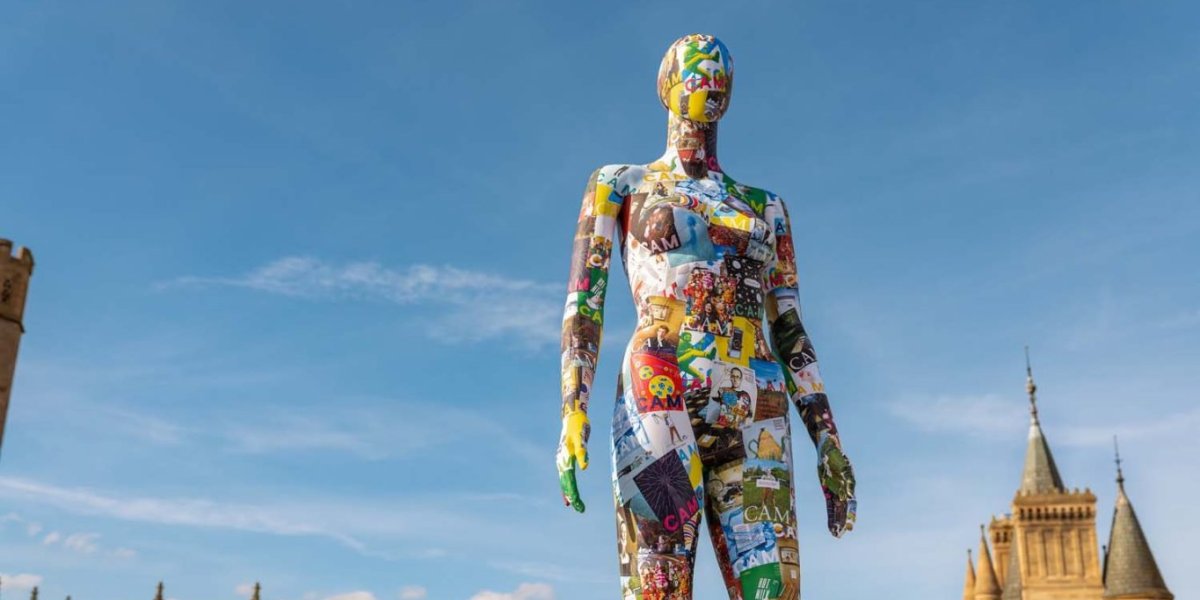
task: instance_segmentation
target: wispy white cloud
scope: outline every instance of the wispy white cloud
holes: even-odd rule
[[[444,435],[425,426],[428,421],[419,415],[426,407],[412,406],[412,412],[399,407],[389,411],[377,411],[366,409],[345,409],[328,411],[319,418],[292,414],[279,414],[258,419],[252,424],[243,423],[226,426],[218,435],[227,439],[234,451],[255,454],[307,451],[337,451],[352,454],[368,460],[375,460],[408,455],[440,444],[447,441]]]
[[[472,596],[470,600],[555,600],[556,596],[553,588],[549,584],[541,583],[521,583],[514,591],[505,593],[486,590],[481,591]]]
[[[402,588],[399,593],[399,600],[426,600],[428,596],[428,591],[424,586],[414,585],[410,585]]]
[[[187,432],[186,428],[180,425],[158,417],[139,412],[110,407],[102,409],[108,418],[109,422],[122,432],[159,445],[176,445],[182,442]]]
[[[348,453],[367,460],[379,460],[412,456],[452,444],[463,437],[479,440],[493,451],[517,457],[538,465],[544,462],[544,449],[511,431],[492,415],[479,411],[442,405],[396,400],[386,401],[386,411],[372,407],[373,402],[359,399],[343,399],[339,408],[327,409],[317,418],[281,412],[263,415],[252,423],[242,422],[218,426],[213,434],[224,439],[231,450],[251,454],[312,451],[335,451]],[[456,436],[449,436],[428,424],[438,422],[455,422]]]
[[[999,441],[1014,439],[1029,427],[1028,405],[996,394],[955,396],[945,395],[922,398],[916,396],[887,405],[889,413],[921,432],[941,433]],[[1067,446],[1110,446],[1114,435],[1127,440],[1151,439],[1174,434],[1186,433],[1200,429],[1200,408],[1152,418],[1133,419],[1129,418],[1113,419],[1109,422],[1081,424],[1077,422],[1056,423],[1053,428],[1053,443]]]
[[[510,550],[519,538],[521,546],[537,547],[539,534],[519,534],[523,526],[472,515],[470,499],[461,495],[441,495],[435,498],[383,499],[372,501],[353,499],[288,498],[257,502],[222,502],[204,498],[164,498],[129,496],[82,488],[67,488],[22,478],[0,477],[0,499],[24,501],[77,514],[156,525],[230,530],[284,536],[310,536],[334,540],[360,555],[390,561],[405,561],[446,556],[455,550],[428,546],[429,539],[462,539],[472,552]],[[84,551],[97,537],[79,539],[75,546]],[[66,537],[56,532],[55,543],[61,543]]]
[[[63,488],[23,479],[0,477],[0,496],[23,498],[78,513],[104,516],[130,521],[218,528],[289,535],[314,535],[332,538],[354,548],[361,548],[362,544],[349,536],[314,525],[286,517],[261,507],[222,504],[203,499],[122,498],[79,488]],[[43,544],[53,544],[63,538],[58,532],[52,532],[43,540]]]
[[[324,600],[376,600],[376,596],[372,592],[359,590],[325,597]]]
[[[265,407],[252,420],[241,416],[207,420],[203,429],[149,413],[144,409],[116,406],[98,408],[95,403],[68,395],[55,399],[58,410],[81,422],[102,423],[101,431],[115,432],[158,446],[202,445],[240,454],[272,454],[306,452],[341,452],[371,461],[407,457],[455,442],[454,438],[426,425],[433,422],[453,421],[459,435],[468,435],[497,451],[538,464],[544,463],[544,449],[510,430],[493,415],[480,410],[394,399],[368,398],[341,398],[321,409],[319,416],[297,414],[295,410]]]
[[[78,552],[86,554],[94,554],[99,548],[97,542],[101,534],[93,533],[75,533],[65,537],[62,543],[65,548]]]
[[[5,573],[0,573],[0,579],[3,583],[4,589],[11,591],[24,591],[32,589],[33,587],[41,585],[43,578],[42,576],[26,573],[9,574]]]
[[[941,432],[983,437],[996,440],[1011,439],[1013,433],[1019,431],[1027,425],[1027,408],[1011,399],[994,394],[960,395],[911,396],[888,405],[888,413],[923,432]]]
[[[1200,408],[1163,416],[1162,418],[1136,420],[1122,419],[1111,424],[1099,425],[1085,425],[1069,424],[1058,429],[1055,434],[1055,441],[1072,446],[1112,446],[1114,435],[1125,441],[1146,440],[1159,440],[1177,434],[1191,435],[1200,430]]]
[[[43,530],[42,524],[38,522],[29,520],[15,513],[8,513],[0,517],[0,526],[10,522],[19,525],[23,525],[25,533],[29,538],[37,538]]]
[[[438,311],[429,330],[431,337],[448,342],[467,342],[508,336],[524,344],[538,347],[553,343],[559,336],[558,319],[562,308],[555,295],[562,286],[446,266],[415,265],[404,268],[392,268],[370,261],[338,264],[311,257],[293,256],[275,260],[236,277],[208,277],[186,276],[159,284],[160,290],[181,287],[237,287],[308,300],[375,300],[407,305],[425,305]]]
[[[14,523],[19,526],[24,524],[24,531],[27,537],[36,541],[40,541],[41,545],[48,547],[60,547],[68,550],[85,554],[95,554],[100,552],[112,557],[123,559],[131,559],[137,555],[136,551],[124,547],[107,550],[99,542],[101,534],[90,532],[64,534],[54,530],[41,537],[41,532],[45,530],[41,523],[29,520],[15,513],[9,513],[0,517],[0,525],[7,523]]]

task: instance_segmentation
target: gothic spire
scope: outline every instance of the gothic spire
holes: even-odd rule
[[[967,554],[967,560],[965,580],[963,595],[963,600],[974,600],[974,590],[976,582],[976,578],[972,558],[971,551],[968,547]]]
[[[261,587],[259,582],[256,582],[251,600],[260,600]]]
[[[981,535],[979,550],[978,564],[976,570],[975,600],[999,600],[1001,591],[992,561],[983,524],[980,525]]]
[[[1026,387],[1029,398],[1031,419],[1025,463],[1019,493],[1026,494],[1057,492],[1064,492],[1065,488],[1049,447],[1041,428],[1038,416],[1036,393],[1037,387],[1034,381],[1027,346],[1026,346],[1027,378]]]
[[[1023,595],[1023,589],[1020,569],[1019,550],[1019,545],[1017,542],[1016,532],[1014,531],[1012,541],[1009,550],[1009,559],[1004,582],[1001,600],[1021,600]]]
[[[159,581],[157,588],[157,592],[154,600],[164,600],[164,590],[163,581]]]
[[[1132,505],[1125,492],[1123,472],[1120,465],[1121,461],[1114,436],[1117,468],[1117,495],[1109,542],[1105,556],[1103,579],[1106,599],[1134,595],[1140,598],[1171,600],[1174,596],[1166,586]]]

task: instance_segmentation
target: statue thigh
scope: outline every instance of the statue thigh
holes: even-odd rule
[[[800,571],[795,504],[792,484],[794,480],[790,457],[790,426],[785,412],[780,417],[744,423],[735,430],[700,433],[701,444],[715,437],[713,445],[721,448],[719,456],[710,456],[704,449],[705,509],[708,528],[721,573],[731,600],[798,600],[800,592]]]
[[[628,600],[691,600],[696,544],[704,499],[703,470],[689,416],[678,393],[679,372],[674,360],[633,352],[627,354],[618,383],[613,422],[613,465],[619,561],[623,599]]]

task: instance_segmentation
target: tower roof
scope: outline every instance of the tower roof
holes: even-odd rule
[[[1029,397],[1031,420],[1025,461],[1019,493],[1026,494],[1057,492],[1065,492],[1065,488],[1049,447],[1039,422],[1036,400],[1037,387],[1034,381],[1026,347],[1027,369],[1027,379],[1026,386]]]
[[[1023,592],[1021,577],[1019,555],[1019,545],[1014,537],[1013,542],[1010,546],[1009,553],[1009,559],[1004,582],[1001,600],[1021,600]]]
[[[965,581],[963,593],[963,600],[974,600],[974,590],[976,582],[976,578],[970,549],[967,549],[967,559]]]
[[[983,525],[980,525],[981,535],[979,550],[978,565],[976,569],[976,579],[975,592],[977,598],[981,596],[995,598],[999,598],[1001,590],[992,562]]]
[[[1117,458],[1117,496],[1107,552],[1104,567],[1104,596],[1108,598],[1136,594],[1146,597],[1169,599],[1173,597],[1166,586],[1132,505],[1124,489],[1124,480],[1118,451]]]

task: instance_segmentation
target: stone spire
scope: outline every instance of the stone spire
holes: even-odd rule
[[[31,593],[30,600],[38,600],[38,587],[34,586],[32,589]]]
[[[251,600],[260,600],[261,587],[259,582],[256,582]]]
[[[1117,476],[1116,480],[1118,489],[1109,541],[1104,564],[1104,598],[1116,598],[1170,600],[1175,598],[1166,586],[1132,505],[1125,492],[1121,461],[1114,436],[1114,445],[1116,452]]]
[[[1014,536],[1009,552],[1009,558],[1001,598],[1001,600],[1022,600],[1023,594],[1023,589],[1020,570],[1019,547]]]
[[[1038,414],[1036,394],[1037,387],[1033,379],[1028,350],[1026,346],[1027,372],[1026,387],[1030,403],[1031,421],[1024,467],[1019,494],[1032,494],[1056,492],[1065,492],[1065,488],[1040,425]]]
[[[162,581],[159,581],[157,588],[157,592],[154,600],[164,600],[164,586]]]
[[[979,549],[978,565],[976,569],[975,594],[975,600],[1000,600],[1001,591],[993,565],[983,525],[980,525],[981,537]]]
[[[963,595],[963,600],[974,600],[974,590],[976,582],[976,578],[972,558],[971,551],[968,547],[967,554],[967,559],[965,581]]]

